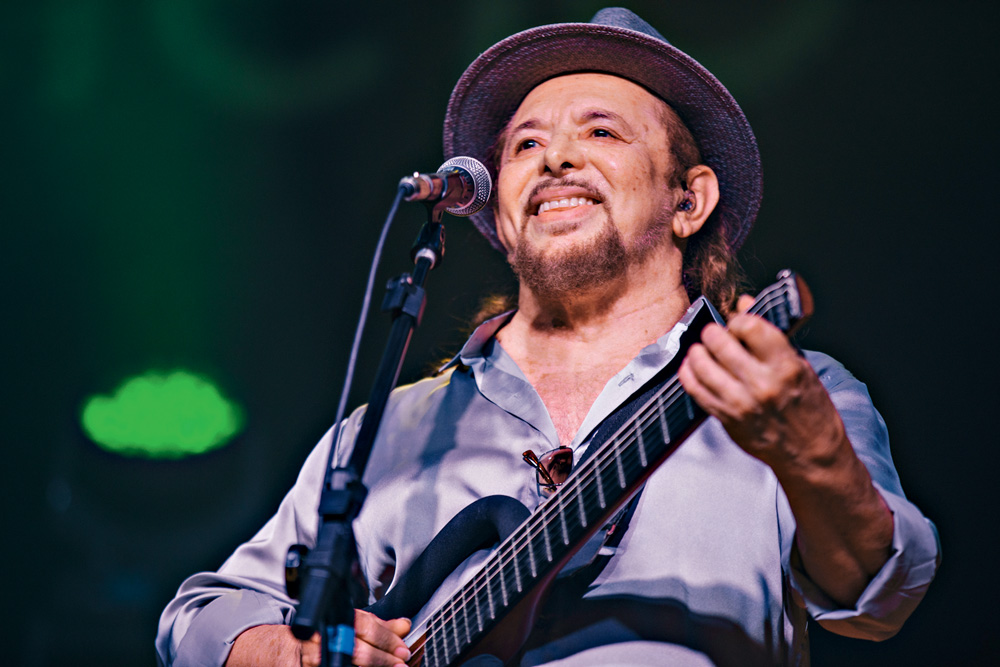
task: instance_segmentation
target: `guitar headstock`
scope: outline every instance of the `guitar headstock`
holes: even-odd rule
[[[807,285],[797,273],[785,268],[777,274],[777,282],[762,290],[747,312],[763,317],[789,335],[793,334],[813,313],[813,298]]]

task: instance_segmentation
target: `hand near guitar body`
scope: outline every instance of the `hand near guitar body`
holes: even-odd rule
[[[285,625],[262,625],[250,628],[238,636],[226,663],[227,667],[317,667],[320,663],[320,646],[318,633],[310,640],[301,642],[292,635],[290,627]],[[410,654],[402,638],[410,631],[410,622],[407,618],[383,621],[372,614],[362,610],[355,610],[355,637],[354,664],[366,667],[389,667],[404,665]]]
[[[837,411],[810,365],[794,348],[783,333],[764,319],[744,312],[754,300],[744,295],[739,302],[740,313],[731,318],[727,328],[712,324],[703,329],[700,343],[690,349],[677,375],[685,389],[708,414],[718,418],[730,436],[743,450],[770,466],[786,494],[797,523],[796,543],[806,572],[832,599],[850,608],[890,555],[893,530],[893,516],[872,484],[868,472],[854,452]]]

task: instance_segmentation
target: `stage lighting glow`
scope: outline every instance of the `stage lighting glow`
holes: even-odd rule
[[[160,459],[175,459],[204,453],[224,445],[243,428],[243,413],[239,406],[229,400],[206,378],[184,370],[175,370],[164,373],[151,371],[126,380],[109,396],[93,396],[86,401],[81,414],[81,422],[86,435],[104,449],[121,455]]]

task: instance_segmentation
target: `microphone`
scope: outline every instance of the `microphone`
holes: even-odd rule
[[[474,158],[462,156],[452,158],[440,166],[436,173],[416,173],[401,179],[399,185],[405,192],[405,201],[427,201],[443,203],[449,205],[445,210],[455,216],[468,216],[480,211],[486,204],[492,191],[492,182],[487,168],[480,162]]]

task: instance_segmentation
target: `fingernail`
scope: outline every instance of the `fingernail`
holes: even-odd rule
[[[411,652],[405,647],[399,647],[394,650],[393,654],[397,657],[405,661],[411,657]]]

